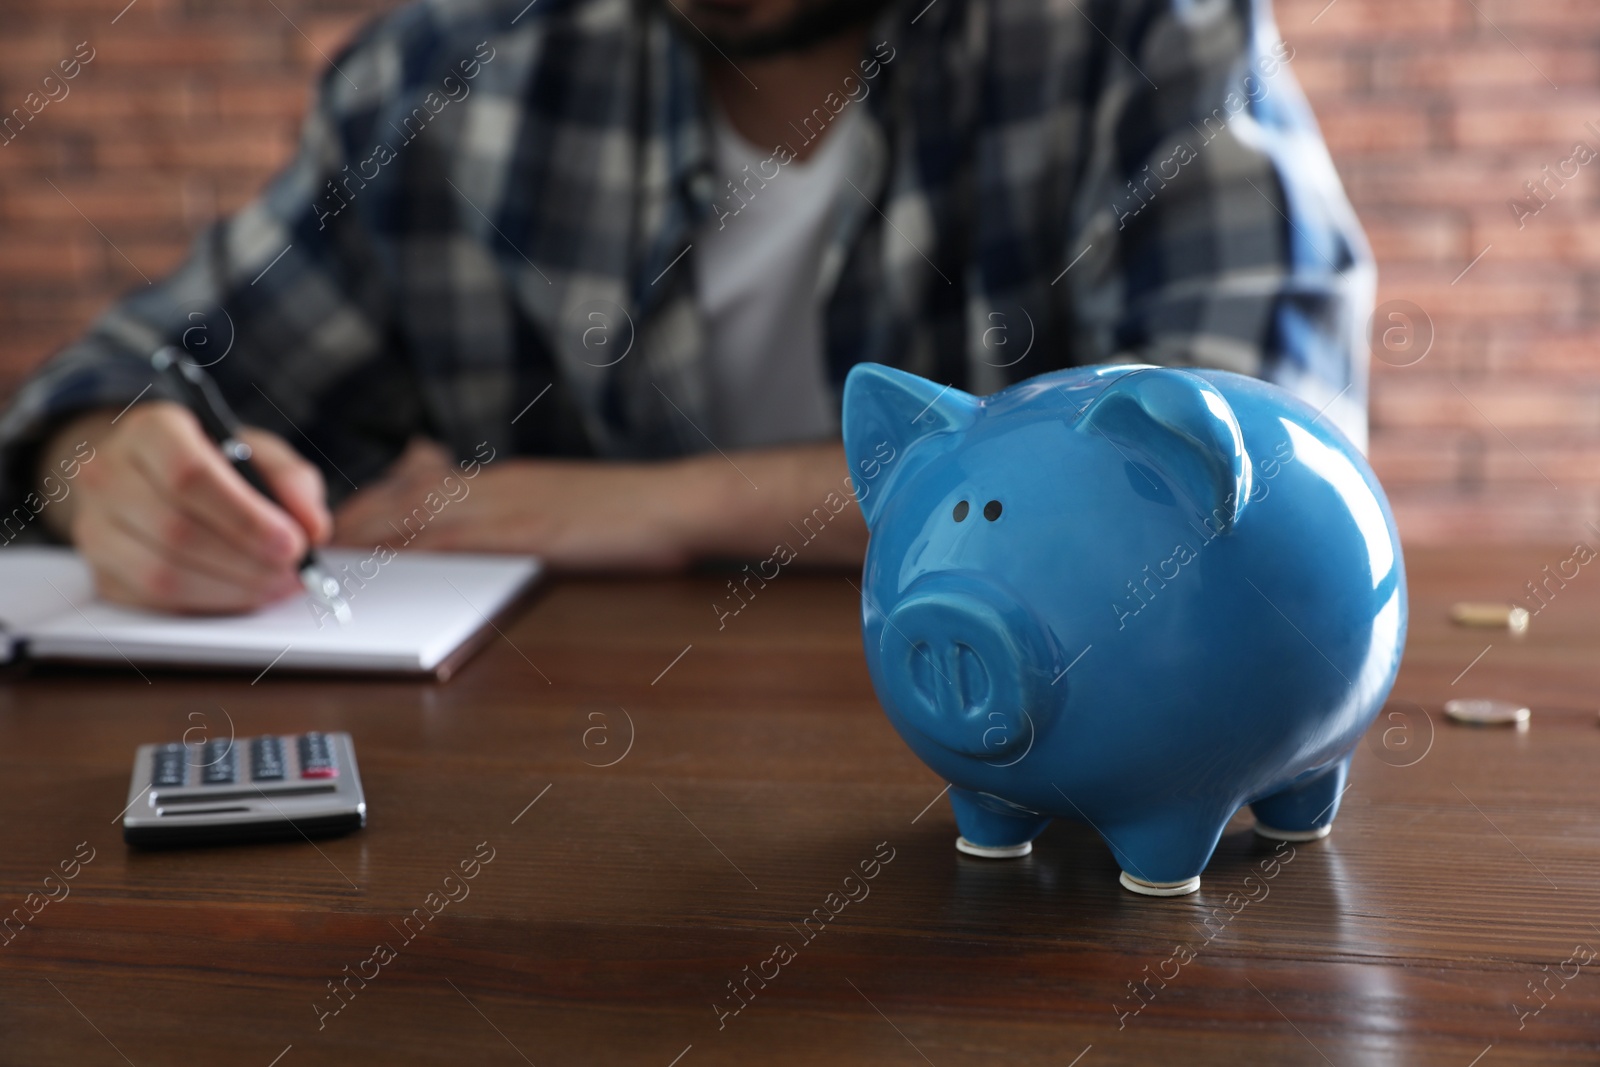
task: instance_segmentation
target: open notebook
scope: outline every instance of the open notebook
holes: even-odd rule
[[[323,550],[320,554],[330,572],[345,579],[353,619],[344,627],[325,615],[321,623],[304,596],[292,596],[249,615],[225,617],[173,616],[124,608],[96,599],[87,567],[71,548],[10,546],[0,551],[0,661],[24,654],[32,659],[264,669],[270,665],[299,669],[429,673],[446,678],[490,629],[492,619],[530,586],[542,569],[534,557],[403,552],[378,568],[369,551]]]

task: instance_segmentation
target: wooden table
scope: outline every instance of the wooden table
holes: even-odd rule
[[[1361,747],[1335,834],[1278,864],[1241,817],[1224,837],[1197,896],[1155,901],[1122,891],[1110,852],[1087,830],[1058,822],[1020,862],[964,858],[939,783],[890,730],[869,689],[857,633],[857,596],[846,575],[786,573],[718,630],[724,577],[558,582],[450,684],[214,675],[41,672],[0,682],[0,907],[12,909],[73,854],[94,857],[0,952],[0,1064],[611,1064],[662,1067],[716,1063],[1386,1065],[1596,1063],[1599,1054],[1600,951],[1600,562],[1581,569],[1519,639],[1446,622],[1452,600],[1509,598],[1571,552],[1412,552],[1412,638],[1391,710]],[[117,824],[135,744],[176,738],[198,722],[217,732],[243,735],[322,727],[354,734],[371,809],[368,829],[342,839],[162,853],[129,852]],[[1528,732],[1455,726],[1441,716],[1442,700],[1458,694],[1517,697],[1535,708]],[[876,875],[838,903],[863,860]]]

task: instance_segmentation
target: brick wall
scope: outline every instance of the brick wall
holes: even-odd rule
[[[1312,101],[1347,187],[1380,262],[1380,312],[1394,308],[1434,334],[1428,354],[1406,344],[1405,319],[1380,323],[1393,328],[1387,350],[1376,330],[1372,396],[1372,460],[1391,496],[1404,537],[1417,543],[1459,540],[1571,540],[1600,518],[1600,362],[1592,356],[1600,339],[1600,189],[1595,166],[1568,167],[1579,171],[1534,214],[1514,215],[1507,201],[1530,199],[1523,185],[1570,158],[1579,139],[1600,152],[1600,134],[1584,128],[1592,120],[1600,129],[1600,3],[1584,0],[1278,0],[1279,28],[1298,51],[1294,66]]]
[[[1372,457],[1410,542],[1569,540],[1600,519],[1600,362],[1590,357],[1600,337],[1600,164],[1559,172],[1580,139],[1600,152],[1600,87],[1600,1],[1566,0],[1278,0],[1278,21],[1380,262],[1381,343],[1372,376]],[[0,396],[40,358],[72,337],[108,299],[172,268],[198,225],[243,203],[291,150],[311,79],[329,53],[367,14],[391,6],[382,0],[137,0],[7,0],[0,12],[0,112],[9,112],[85,40],[95,56],[0,154]],[[1526,181],[1544,181],[1546,204],[1528,198]],[[1520,221],[1507,204],[1513,197],[1526,203]]]

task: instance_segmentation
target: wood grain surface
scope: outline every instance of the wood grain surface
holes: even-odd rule
[[[1499,1065],[1600,1063],[1600,572],[1586,566],[1537,614],[1524,638],[1449,623],[1453,600],[1508,600],[1571,552],[1411,552],[1412,636],[1393,701],[1357,753],[1352,785],[1332,837],[1277,852],[1235,820],[1193,897],[1153,901],[1121,890],[1111,854],[1088,829],[1057,822],[1022,861],[962,857],[940,783],[895,736],[872,696],[859,643],[854,575],[785,573],[718,630],[725,575],[557,582],[450,683],[113,671],[33,670],[0,679],[0,914],[19,907],[74,855],[94,857],[0,949],[0,1064],[619,1064],[884,1064]],[[369,828],[344,839],[137,853],[122,845],[119,820],[135,745],[178,737],[199,723],[214,735],[340,729],[353,733],[369,802]],[[1440,711],[1450,696],[1513,697],[1534,707],[1528,731],[1455,726]],[[467,881],[460,864],[491,855]]]

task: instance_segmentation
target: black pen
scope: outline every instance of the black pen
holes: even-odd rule
[[[169,344],[157,350],[151,357],[152,366],[172,388],[180,401],[197,417],[206,433],[249,485],[274,504],[280,503],[251,460],[252,450],[238,435],[241,424],[208,374],[200,367],[183,359],[179,350]],[[307,593],[342,625],[350,621],[352,614],[348,603],[341,593],[339,582],[321,564],[314,549],[310,545],[296,568]]]

